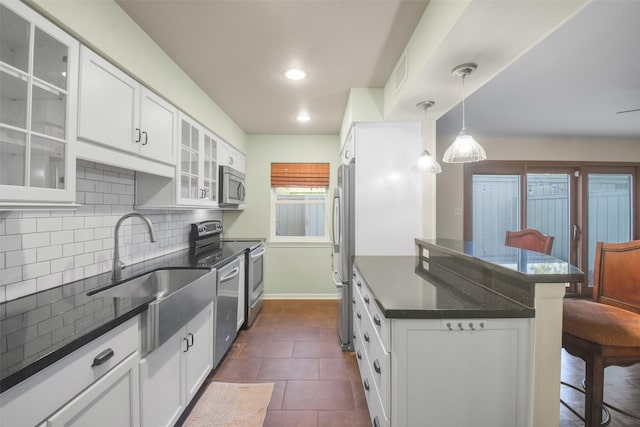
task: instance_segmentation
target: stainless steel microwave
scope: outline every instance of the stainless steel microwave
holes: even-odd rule
[[[219,194],[220,205],[234,206],[244,204],[246,191],[245,182],[245,175],[241,172],[229,166],[220,166],[220,174],[219,178],[220,188]]]

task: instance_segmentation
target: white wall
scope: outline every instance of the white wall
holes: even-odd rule
[[[339,136],[249,135],[247,146],[247,171],[246,175],[247,195],[247,203],[244,212],[225,211],[224,216],[225,238],[268,238],[270,231],[270,166],[272,162],[327,162],[331,163],[330,176],[330,190],[335,187],[336,179],[335,175],[339,159]],[[267,296],[296,297],[335,296],[336,292],[331,276],[331,248],[329,244],[317,246],[291,245],[282,246],[268,242],[265,257],[265,292]]]
[[[557,139],[543,138],[491,138],[475,136],[478,141],[484,146],[489,160],[528,160],[551,161],[608,162],[640,162],[640,140],[631,140],[571,138]],[[453,214],[456,208],[464,209],[463,194],[463,165],[441,163],[444,171],[437,176],[436,216],[437,228],[437,237],[457,239],[463,239],[463,216]],[[437,158],[441,159],[444,152],[454,139],[455,135],[439,135],[437,141]]]

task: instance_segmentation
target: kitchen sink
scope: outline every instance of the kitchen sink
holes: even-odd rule
[[[118,304],[119,300],[127,298],[134,298],[155,297],[142,317],[142,348],[143,354],[153,350],[159,346],[179,330],[198,313],[216,299],[216,269],[159,269],[140,276],[132,278],[117,285],[92,291],[87,294],[96,297],[115,298],[114,305]]]

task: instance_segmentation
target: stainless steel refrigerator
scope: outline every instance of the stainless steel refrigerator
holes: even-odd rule
[[[334,191],[332,236],[333,240],[333,280],[339,291],[340,301],[338,324],[338,334],[344,350],[352,350],[352,296],[353,288],[352,274],[354,257],[365,256],[416,256],[415,237],[422,237],[422,203],[421,176],[412,171],[416,160],[421,151],[421,128],[419,122],[396,123],[378,122],[354,124],[342,151],[341,157],[343,164],[337,169],[337,187]]]
[[[340,165],[337,172],[337,186],[334,191],[333,202],[332,236],[333,244],[333,280],[340,293],[339,304],[338,334],[343,350],[354,350],[351,339],[352,331],[352,316],[351,312],[352,290],[352,265],[355,252],[355,231],[354,226],[355,200],[354,193],[355,171],[355,160],[348,164]]]

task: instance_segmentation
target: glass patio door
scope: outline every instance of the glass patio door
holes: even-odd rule
[[[613,243],[633,240],[633,220],[634,216],[633,205],[633,170],[626,173],[616,173],[604,171],[592,170],[587,173],[586,181],[587,205],[587,235],[585,240],[587,257],[583,264],[582,268],[587,274],[589,288],[593,286],[593,281],[596,241]]]

